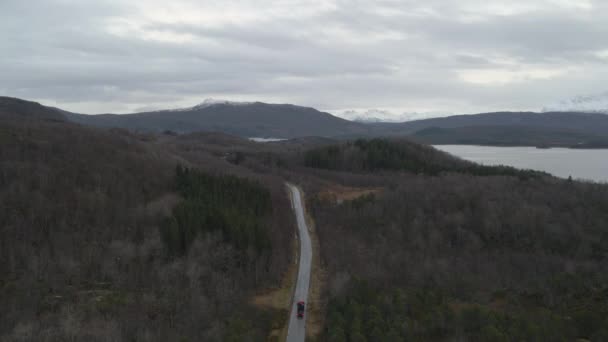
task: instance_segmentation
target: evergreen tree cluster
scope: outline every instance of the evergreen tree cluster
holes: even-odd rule
[[[162,236],[170,255],[182,255],[186,253],[190,245],[198,235],[202,233],[219,231],[227,242],[233,244],[237,249],[245,251],[251,248],[259,254],[271,247],[267,231],[266,224],[272,209],[270,192],[258,182],[225,174],[221,175],[213,175],[177,165],[175,176],[176,191],[184,198],[173,210],[171,215],[162,227]]]
[[[547,175],[541,172],[529,170],[520,170],[505,166],[484,166],[458,159],[431,147],[404,140],[395,140],[379,138],[373,139],[360,139],[342,144],[319,147],[306,151],[304,157],[304,163],[306,167],[332,170],[362,172],[391,171],[404,171],[418,174],[437,175],[443,172],[450,172],[463,173],[481,176],[501,175],[514,176],[524,179]]]
[[[330,342],[405,341],[445,341],[457,338],[468,341],[498,342],[517,341],[571,341],[583,335],[593,341],[605,341],[608,337],[608,322],[602,314],[602,310],[593,311],[583,309],[575,310],[568,316],[555,314],[549,311],[535,308],[524,309],[505,306],[499,308],[455,301],[443,293],[426,289],[405,290],[401,289],[381,289],[370,286],[366,281],[356,280],[351,282],[351,287],[346,295],[331,300],[328,309],[328,322],[324,337]],[[508,303],[514,299],[500,298]]]

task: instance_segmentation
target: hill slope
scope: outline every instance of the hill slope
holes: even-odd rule
[[[292,218],[282,180],[257,175],[201,150],[192,156],[159,140],[153,142],[123,130],[104,130],[63,122],[27,119],[13,113],[18,119],[0,119],[0,273],[1,341],[183,341],[212,341],[239,340],[237,336],[247,336],[256,341],[265,339],[275,311],[248,306],[251,296],[259,289],[277,285],[290,262]],[[43,110],[28,113],[28,117],[45,117]],[[176,167],[177,162],[189,166],[188,172]]]
[[[61,112],[61,111],[54,108],[44,106],[38,103],[9,97],[0,96],[0,119],[39,119],[55,121],[64,121],[66,120],[65,116]]]
[[[432,148],[394,139],[360,141],[313,149],[303,155],[306,165],[316,170],[310,171],[329,183],[307,186],[308,204],[321,243],[320,248],[328,276],[326,327],[323,338],[328,341],[542,341],[608,341],[607,307],[603,304],[608,298],[607,256],[608,186],[547,177],[541,174],[506,168],[479,167],[436,152]]]
[[[355,141],[319,147],[308,150],[304,153],[304,165],[308,167],[330,170],[347,171],[353,173],[372,173],[385,171],[394,172],[408,172],[416,174],[438,175],[445,172],[470,174],[482,176],[487,175],[504,175],[517,176],[521,178],[542,177],[544,173],[528,170],[518,170],[514,168],[502,166],[495,167],[485,166],[462,160],[446,153],[439,151],[432,147],[401,139],[381,139],[377,138],[372,140],[359,139]]]
[[[423,129],[414,133],[410,137],[415,140],[423,143],[432,144],[462,144],[496,146],[526,146],[549,147],[594,148],[603,148],[608,147],[608,137],[595,136],[571,130],[521,126],[465,126],[467,127],[447,128],[442,128],[434,127]]]
[[[608,115],[593,113],[561,112],[535,113],[531,112],[496,112],[471,115],[459,115],[447,117],[427,119],[396,124],[372,124],[375,134],[384,134],[395,135],[412,134],[420,130],[433,127],[442,128],[451,128],[481,126],[512,126],[533,128],[540,129],[557,129],[594,135],[608,135]]]

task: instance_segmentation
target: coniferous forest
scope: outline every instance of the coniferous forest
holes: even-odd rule
[[[188,247],[194,242],[198,234],[212,233],[216,231],[220,232],[225,241],[243,252],[251,248],[256,255],[270,249],[269,231],[266,227],[272,208],[270,192],[260,184],[230,175],[215,176],[177,165],[175,177],[176,191],[184,198],[179,204],[173,208],[171,216],[167,219],[162,228],[161,235],[170,254],[183,255],[188,252]]]

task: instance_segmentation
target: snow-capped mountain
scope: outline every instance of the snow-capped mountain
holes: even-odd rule
[[[584,96],[579,96],[566,100],[562,100],[553,104],[546,106],[541,110],[544,112],[578,112],[601,113],[608,114],[608,92],[606,92],[601,94]]]
[[[431,117],[444,116],[444,114],[436,113],[427,113],[407,112],[399,114],[393,113],[387,110],[375,109],[370,109],[363,111],[351,110],[335,113],[335,115],[351,121],[366,123],[370,123],[387,122],[391,123],[412,121],[415,120],[426,119]]]
[[[172,109],[167,111],[178,112],[189,111],[202,109],[217,105],[222,105],[241,106],[253,104],[255,102],[242,102],[223,100],[208,98],[201,103],[192,107]],[[160,110],[163,111],[165,110]]]
[[[196,108],[204,108],[216,105],[225,105],[240,106],[253,104],[255,102],[246,102],[232,101],[217,99],[209,98],[205,100],[200,104],[193,107]]]
[[[369,109],[368,111],[362,112],[354,110],[347,110],[336,114],[336,115],[351,121],[364,122],[377,122],[390,121],[397,120],[396,115],[390,112],[385,110],[375,109]]]

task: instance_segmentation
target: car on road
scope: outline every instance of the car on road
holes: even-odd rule
[[[303,318],[304,316],[305,307],[305,303],[304,301],[300,301],[298,302],[297,303],[297,317],[299,318]]]

